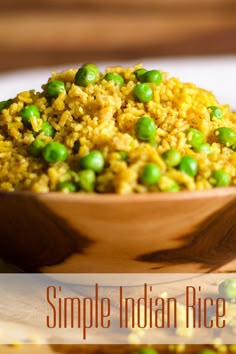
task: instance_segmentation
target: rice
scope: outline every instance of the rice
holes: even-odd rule
[[[115,67],[107,68],[105,72],[117,73],[123,77],[124,85],[120,86],[111,81],[106,81],[101,73],[97,81],[84,87],[75,84],[75,77],[78,69],[70,69],[60,73],[53,73],[47,82],[62,81],[66,88],[57,97],[49,99],[47,92],[47,84],[42,85],[42,92],[29,91],[20,93],[13,99],[8,107],[2,109],[0,116],[0,190],[10,191],[23,190],[38,192],[56,191],[62,182],[71,181],[77,186],[77,192],[87,191],[80,186],[79,172],[80,168],[79,161],[90,152],[94,150],[101,152],[105,162],[103,170],[97,173],[91,192],[120,194],[188,190],[204,190],[216,187],[212,182],[212,173],[221,169],[230,176],[230,185],[236,185],[236,153],[232,145],[222,144],[215,133],[216,129],[226,127],[236,130],[236,114],[232,112],[229,105],[221,105],[213,94],[190,83],[184,83],[162,71],[162,80],[160,84],[148,83],[153,91],[153,98],[145,103],[136,100],[133,91],[138,82],[134,72],[143,66],[137,65],[132,68]],[[36,139],[41,139],[47,144],[54,140],[66,146],[68,156],[64,161],[48,162],[41,156],[30,156],[29,146]],[[198,167],[196,175],[192,176],[180,170],[179,166],[169,167],[162,154],[170,149],[176,149],[182,156],[190,156],[196,160]],[[136,137],[135,128],[138,120],[145,115],[151,117],[156,124],[156,133],[153,141],[143,141]],[[204,136],[205,142],[210,145],[210,153],[196,151],[188,141],[189,137],[185,131],[190,128],[198,129]],[[161,175],[157,183],[147,184],[139,180],[145,166],[153,162],[159,169]],[[20,111],[28,105],[35,105],[40,113],[40,118],[30,117],[30,127],[24,124]],[[50,136],[41,131],[43,122],[49,122],[55,132],[55,136]],[[217,106],[223,113],[222,120],[211,116],[210,106]],[[126,158],[121,158],[121,152],[126,154]],[[61,188],[63,192],[68,192],[68,188]],[[172,184],[178,188],[171,188]],[[78,149],[74,149],[77,143]]]

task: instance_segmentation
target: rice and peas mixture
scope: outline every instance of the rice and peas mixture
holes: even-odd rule
[[[42,92],[28,91],[19,93],[15,98],[0,102],[0,189],[5,191],[26,190],[37,192],[47,192],[51,191],[113,193],[121,194],[151,192],[175,192],[183,190],[201,190],[232,185],[236,185],[236,113],[232,112],[229,105],[221,105],[211,92],[201,89],[190,83],[184,83],[160,70],[147,70],[138,64],[132,68],[114,67],[108,68],[102,74],[95,64],[86,64],[78,69],[72,69],[59,73],[54,73],[42,87]]]

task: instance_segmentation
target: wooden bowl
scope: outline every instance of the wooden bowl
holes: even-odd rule
[[[117,195],[96,195],[51,193],[47,194],[35,194],[28,192],[0,192],[0,223],[1,227],[0,248],[0,256],[20,267],[27,271],[38,271],[54,273],[119,273],[198,272],[204,272],[213,271],[234,260],[236,253],[236,187],[228,187],[205,191],[170,193],[159,193],[121,196]]]

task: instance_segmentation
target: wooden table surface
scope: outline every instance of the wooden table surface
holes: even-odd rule
[[[108,60],[133,59],[143,57],[151,57],[181,55],[196,55],[236,53],[236,0],[230,0],[135,0],[42,0],[38,2],[30,0],[6,0],[1,2],[0,23],[0,72],[20,68],[81,62]]]
[[[31,320],[35,327],[32,326],[32,332],[34,336],[28,339],[36,344],[22,345],[16,341],[16,344],[10,346],[4,345],[0,345],[0,354],[51,354],[55,353],[68,354],[77,354],[81,353],[92,354],[110,354],[111,352],[114,354],[135,354],[139,348],[146,347],[143,345],[70,345],[51,345],[41,344],[43,339],[42,335],[36,335],[34,327],[37,328],[37,319],[35,322],[34,313],[32,311],[32,317],[28,317],[27,324]],[[160,354],[179,353],[183,351],[186,353],[199,354],[200,349],[213,348],[212,346],[198,344],[200,345],[176,345],[174,349],[171,352],[169,345],[153,345],[152,348],[155,348]],[[2,307],[1,311],[0,322],[0,338],[2,333],[10,333],[7,331],[13,331],[14,333],[15,324],[11,322],[11,310],[6,312]],[[217,286],[211,277],[209,284],[209,278],[205,278],[200,282],[204,287],[204,289],[213,294]],[[4,272],[6,273],[19,272],[19,269],[7,263],[0,259],[0,273]],[[177,290],[179,285],[182,293],[183,285],[177,282],[176,284],[166,284],[165,288],[169,296],[172,296],[173,287]],[[230,269],[231,272],[236,272],[236,263],[235,261],[219,269],[219,273],[225,273]],[[91,297],[93,293],[92,288],[81,286],[80,290],[81,292],[79,296]],[[224,354],[231,353],[234,347],[229,345],[230,346],[223,346],[221,349]],[[68,294],[72,296],[75,289],[69,285],[67,291],[72,290]],[[33,298],[38,306],[39,301],[37,301],[37,293],[35,293]],[[107,295],[107,288],[101,293],[103,296]],[[110,288],[109,293],[110,298],[113,298],[112,290]],[[141,291],[134,288],[131,289],[133,295],[135,291]],[[22,302],[27,303],[27,294]],[[195,284],[198,284],[198,278],[195,278]],[[181,295],[176,298],[181,302]],[[19,309],[18,317],[19,316],[22,309]],[[224,274],[219,275],[224,279]],[[23,322],[21,320],[17,322],[19,324]],[[28,299],[32,301],[32,296]],[[34,287],[31,292],[34,293]],[[10,297],[15,295],[9,294]],[[156,291],[157,293],[158,286],[157,285]],[[166,335],[170,334],[168,331]],[[31,333],[30,331],[26,333]]]

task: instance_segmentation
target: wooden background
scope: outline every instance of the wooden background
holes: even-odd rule
[[[130,59],[146,57],[181,55],[223,54],[236,54],[236,0],[113,0],[41,0],[37,2],[33,0],[1,0],[0,23],[0,71],[30,67],[92,61]]]

